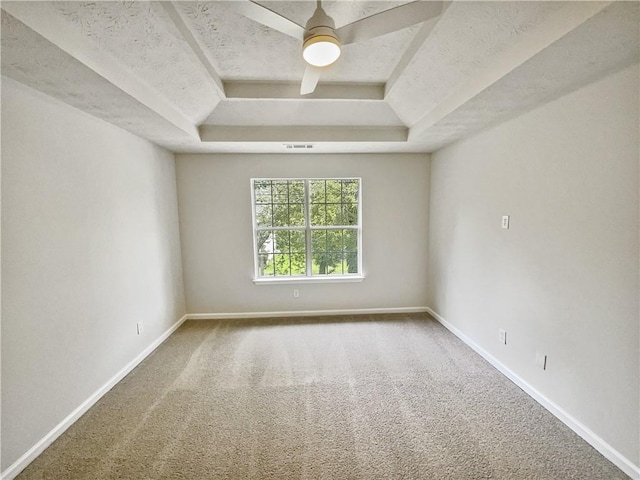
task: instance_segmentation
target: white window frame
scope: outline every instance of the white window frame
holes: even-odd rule
[[[323,283],[339,283],[362,282],[364,278],[362,255],[362,179],[358,177],[308,177],[304,178],[296,177],[267,177],[263,178],[251,178],[250,182],[251,194],[252,224],[254,259],[254,275],[253,282],[257,285],[280,284]],[[256,204],[254,183],[260,181],[303,181],[305,192],[305,225],[300,227],[258,227],[256,219]],[[306,261],[306,276],[259,277],[259,270],[257,233],[262,230],[296,230],[305,231]],[[344,226],[340,225],[312,226],[310,220],[310,208],[311,204],[309,182],[320,180],[357,180],[359,185],[358,192],[358,218],[356,226],[350,225]],[[358,274],[338,274],[312,275],[312,266],[311,235],[312,230],[331,230],[334,229],[350,229],[357,230]]]

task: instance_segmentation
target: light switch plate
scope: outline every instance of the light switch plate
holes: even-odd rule
[[[509,229],[510,216],[506,215],[507,216],[502,216],[502,228],[505,229]]]
[[[499,329],[499,342],[506,345],[507,343],[507,332],[503,329]]]
[[[544,354],[539,352],[536,352],[536,365],[544,370],[546,370],[547,362],[547,355]]]

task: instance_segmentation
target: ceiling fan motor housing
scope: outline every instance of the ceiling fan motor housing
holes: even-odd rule
[[[311,37],[318,35],[324,35],[331,36],[337,40],[337,36],[335,33],[335,23],[331,17],[327,15],[320,5],[315,11],[311,18],[306,22],[304,40],[305,42]]]
[[[335,24],[332,18],[328,16],[324,10],[319,6],[315,11],[313,15],[306,24],[303,45],[303,52],[307,52],[308,47],[317,44],[333,44],[334,48],[337,52],[329,63],[316,64],[304,55],[306,60],[313,65],[320,66],[324,66],[329,64],[336,60],[340,54],[340,42],[335,31]]]

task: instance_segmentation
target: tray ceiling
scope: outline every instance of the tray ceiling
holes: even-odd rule
[[[509,1],[487,2],[430,2],[441,14],[425,22],[346,47],[336,65],[322,75],[316,93],[302,98],[297,91],[305,67],[299,41],[241,15],[239,5],[248,0],[224,2],[2,2],[2,74],[170,149],[182,152],[286,152],[283,143],[302,142],[315,144],[314,152],[428,152],[527,110],[640,59],[640,2],[545,2]],[[327,1],[321,3],[338,27],[409,2],[371,1]],[[315,9],[316,1],[273,1],[259,3],[303,26]]]

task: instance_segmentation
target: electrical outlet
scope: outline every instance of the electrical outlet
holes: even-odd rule
[[[293,292],[293,297],[295,298],[299,298],[300,294],[299,296],[299,291],[298,289],[294,289]]]
[[[547,364],[547,355],[543,354],[539,352],[536,352],[536,360],[535,358],[536,365],[544,370],[546,370]]]
[[[143,324],[142,322],[138,322],[137,325],[137,334],[140,335],[143,331]]]
[[[507,216],[502,216],[502,225],[501,223],[502,229],[509,229],[510,216],[506,215]]]
[[[499,342],[506,345],[507,343],[507,332],[503,329],[499,329]]]

